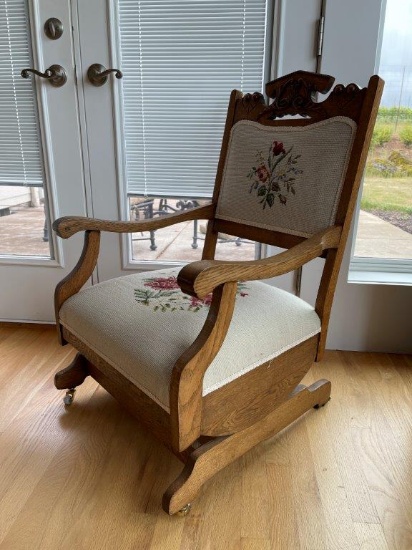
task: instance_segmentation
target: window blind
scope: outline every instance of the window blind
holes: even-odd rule
[[[27,2],[23,0],[0,0],[0,185],[22,185],[43,186],[43,171],[35,92],[32,81],[22,79],[20,73],[23,68],[33,67],[29,39],[29,27],[27,11]]]
[[[189,197],[193,198],[210,197],[213,189],[230,91],[235,88],[250,92],[262,90],[263,80],[267,0],[118,0],[121,68],[123,73],[123,119],[127,184],[128,193],[147,196]]]

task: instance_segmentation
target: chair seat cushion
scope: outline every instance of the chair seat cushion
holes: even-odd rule
[[[182,353],[193,343],[200,331],[208,314],[211,296],[201,300],[182,293],[176,282],[178,270],[174,268],[130,275],[110,280],[85,289],[68,299],[60,309],[60,320],[65,327],[167,411],[169,411],[169,387],[173,366]],[[312,306],[291,294],[261,282],[239,283],[234,313],[227,335],[222,347],[206,372],[203,387],[203,395],[208,394],[276,356],[320,332],[320,320]]]

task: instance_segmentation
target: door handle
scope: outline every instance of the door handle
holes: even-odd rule
[[[30,77],[30,73],[45,79],[54,87],[61,87],[66,83],[67,79],[66,71],[62,66],[58,65],[52,65],[43,73],[35,69],[28,68],[21,71],[21,76],[26,79]]]
[[[90,66],[87,72],[88,79],[92,85],[99,87],[106,83],[109,73],[115,73],[115,77],[120,80],[123,76],[121,71],[117,69],[106,69],[102,64],[95,63]]]

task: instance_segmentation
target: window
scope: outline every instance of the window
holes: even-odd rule
[[[388,0],[385,19],[379,74],[385,81],[385,86],[366,167],[349,281],[366,282],[408,283],[412,281],[412,84],[412,43],[410,39],[410,31],[412,24],[412,1]]]
[[[148,215],[147,207],[155,213],[171,211],[204,201],[212,195],[230,91],[235,88],[247,91],[261,91],[265,77],[265,48],[267,13],[267,0],[262,0],[120,0],[118,8],[121,60],[123,71],[123,124],[125,169],[129,202],[133,214]],[[248,248],[254,257],[254,247],[222,236],[221,242],[231,243],[238,251]],[[201,240],[204,224],[200,223],[197,229]],[[190,243],[196,228],[190,228]],[[150,239],[149,234],[142,237]]]
[[[20,75],[22,68],[33,67],[30,44],[27,4],[26,0],[0,0],[0,180],[0,254],[10,256],[50,256],[44,210],[40,203],[43,193],[43,169],[36,101],[33,79],[24,80]]]

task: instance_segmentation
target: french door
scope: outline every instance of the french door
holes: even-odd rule
[[[78,28],[82,73],[86,74],[90,67],[97,63],[109,69],[122,71],[123,79],[117,79],[118,73],[113,72],[102,86],[95,86],[87,78],[81,83],[87,129],[88,155],[94,214],[109,219],[163,215],[171,212],[189,208],[211,198],[230,91],[235,88],[251,91],[262,91],[264,81],[269,78],[273,3],[269,0],[227,0],[223,2],[211,0],[91,0],[77,3]],[[110,278],[130,269],[148,269],[200,259],[202,239],[205,223],[200,222],[197,227],[190,223],[181,228],[160,230],[154,235],[138,235],[121,237],[105,234],[98,266],[99,281]],[[255,244],[221,236],[219,247],[236,257],[255,259]]]
[[[50,232],[50,222],[62,215],[87,215],[108,219],[127,219],[131,216],[148,216],[147,205],[151,207],[151,215],[163,215],[176,210],[188,208],[211,195],[230,89],[260,90],[269,76],[270,42],[273,15],[272,2],[264,0],[229,0],[224,2],[180,0],[167,1],[93,0],[0,0],[11,21],[13,8],[27,9],[27,25],[14,30],[15,36],[24,33],[32,50],[28,59],[21,61],[18,48],[13,45],[13,25],[9,25],[6,44],[13,70],[9,78],[10,90],[17,85],[31,87],[39,139],[38,153],[42,176],[41,182],[27,181],[23,165],[18,188],[27,188],[30,203],[32,195],[41,196],[37,206],[26,209],[32,216],[44,208],[44,228],[37,219],[37,252],[25,242],[14,250],[6,236],[10,226],[18,229],[23,207],[11,208],[11,216],[0,221],[0,248],[2,231],[5,245],[0,261],[0,320],[53,321],[53,287],[75,264],[81,249],[81,235],[64,242]],[[165,264],[199,259],[203,227],[185,227],[186,235],[182,251],[165,260],[154,253],[163,237],[156,234],[156,244],[148,239],[154,235],[118,236],[103,233],[101,251],[94,279],[100,281],[119,275],[126,269],[150,269]],[[255,243],[237,241],[223,234],[221,247],[252,260],[255,256]],[[124,90],[129,84],[131,103],[127,117],[121,112],[127,101],[119,79],[122,57],[129,61],[124,80]],[[67,78],[60,87],[53,86],[46,70],[59,64]],[[124,150],[134,139],[138,157],[130,159],[126,178]],[[97,72],[113,69],[106,79],[90,79],[89,68],[99,65]],[[19,104],[16,100],[15,128],[20,131]],[[38,73],[28,72],[24,82],[19,75],[23,69],[36,69]],[[157,116],[158,106],[169,104],[169,111]],[[164,130],[157,122],[160,115],[167,122]],[[179,157],[181,148],[186,151],[185,161]],[[214,94],[219,87],[223,93],[217,99]],[[140,257],[135,256],[136,244],[140,250]],[[139,100],[133,104],[134,89]],[[26,236],[33,237],[25,225]],[[165,140],[160,148],[155,141]],[[188,48],[187,37],[194,46]],[[174,234],[165,240],[175,240]]]
[[[176,65],[162,65],[156,55],[163,46],[166,55],[179,50],[180,23],[187,3],[205,8],[200,16],[192,18],[216,31],[215,49],[241,69],[230,83],[229,71],[219,65],[220,57],[200,59],[198,50],[193,50],[195,61],[188,59],[189,72],[204,79],[196,92],[193,88],[184,98],[184,105],[190,105],[190,98],[207,97],[220,81],[225,89],[258,90],[262,80],[298,69],[317,70],[336,75],[341,82],[358,81],[361,85],[373,73],[380,21],[384,3],[380,0],[369,0],[361,5],[353,0],[349,4],[333,0],[280,0],[265,3],[261,0],[190,1],[166,0],[141,1],[119,0],[0,0],[0,9],[8,10],[9,17],[0,17],[3,54],[12,50],[9,75],[1,73],[0,87],[8,81],[11,97],[24,85],[32,86],[31,79],[21,80],[20,69],[33,68],[43,71],[56,63],[65,69],[68,79],[62,87],[54,87],[44,78],[31,75],[41,147],[44,200],[36,209],[46,208],[45,222],[63,215],[86,215],[109,219],[147,216],[147,203],[159,216],[159,190],[151,190],[149,180],[139,183],[140,167],[135,171],[137,203],[126,185],[124,150],[134,139],[133,129],[125,127],[122,109],[125,103],[122,93],[128,78],[134,78],[140,102],[163,96],[166,103]],[[14,230],[21,211],[0,217],[0,320],[53,321],[53,286],[76,264],[81,248],[81,235],[62,242],[51,233],[44,242],[43,225],[25,235],[28,241],[34,237],[43,247],[41,256],[2,247],[2,235]],[[391,305],[405,300],[375,300],[375,288],[347,285],[348,247],[332,315],[329,346],[347,349],[392,349],[388,337],[396,348],[397,336],[403,332],[395,320],[403,318]],[[130,269],[149,269],[160,265],[158,258],[161,236],[155,235],[157,252],[151,249],[150,235],[135,235],[132,239],[104,234],[95,280],[105,280]],[[186,183],[202,159],[198,152],[212,138],[205,132],[195,147],[196,154],[182,164],[177,153],[187,142],[177,148],[178,128],[175,135],[161,142],[159,157],[180,167],[181,189],[186,189]],[[19,46],[13,51],[14,8],[20,3],[28,6],[28,24],[24,31],[33,47],[32,59],[21,61]],[[151,67],[145,64],[143,47],[159,28],[156,10],[169,18],[169,26],[174,32],[175,50],[167,51],[167,40],[173,38],[163,31],[163,42],[148,44],[153,63]],[[167,203],[161,214],[189,206],[194,201],[207,199],[207,191],[197,195],[189,185],[187,192],[178,191]],[[301,297],[313,301],[319,278],[319,261],[303,268]],[[387,337],[370,327],[368,304],[376,308],[390,303]],[[238,27],[220,34],[213,16],[222,7],[233,8]],[[123,81],[112,72],[101,86],[92,85],[87,74],[93,64],[125,72]],[[139,128],[138,147],[155,127],[132,105],[129,115]],[[175,260],[188,261],[200,257],[200,249],[192,249],[193,227],[188,227],[183,246]],[[322,61],[316,60],[316,28],[323,4],[326,16]],[[233,243],[223,235],[221,247],[228,251],[231,246],[240,253],[255,256],[253,243]],[[63,35],[55,40],[46,35],[44,25],[51,17],[62,21]],[[253,51],[250,66],[261,66],[261,75],[248,76],[247,46],[256,44],[260,47]],[[147,77],[156,72],[156,66],[164,77],[164,85],[154,87]],[[139,71],[133,75],[124,68],[123,57],[132,57]],[[273,284],[295,291],[293,275]],[[349,322],[348,303],[358,308],[357,323]],[[148,140],[139,154],[141,159],[148,159],[153,147]],[[160,162],[154,180],[166,180],[168,173]],[[137,41],[137,49],[128,49],[128,41],[121,42],[121,32],[125,38]],[[3,193],[8,181],[0,181],[0,208],[4,202]],[[222,127],[216,128],[215,145],[220,146]],[[262,40],[266,40],[266,62],[261,58]],[[180,108],[177,101],[169,107],[171,115]],[[201,42],[201,29],[189,30]],[[149,103],[147,112],[156,117],[155,107]],[[11,144],[0,128],[0,136],[11,149]],[[182,124],[190,145],[192,136]],[[134,257],[136,246],[144,256]],[[224,36],[239,40],[229,44]],[[18,124],[24,127],[23,110]],[[267,63],[271,56],[273,60],[271,72]],[[27,183],[23,168],[22,187]],[[140,25],[146,16],[147,29]],[[205,62],[199,70],[196,60]],[[186,111],[188,121],[194,113]],[[25,160],[34,152],[29,148]],[[154,137],[162,141],[162,133]],[[20,147],[18,130],[16,140]]]
[[[83,174],[83,160],[80,142],[80,125],[72,33],[72,14],[69,0],[0,0],[0,135],[1,147],[0,170],[0,205],[2,215],[0,219],[0,320],[47,321],[53,320],[53,287],[73,266],[79,253],[80,242],[79,238],[64,242],[57,240],[50,230],[50,221],[59,216],[71,214],[86,215],[88,211]],[[47,38],[43,25],[51,17],[59,18],[64,32],[58,40]],[[52,86],[45,69],[58,64],[66,76],[66,82],[60,87]],[[36,77],[33,72],[26,73],[27,79],[21,77],[22,69],[36,69],[45,75]]]

